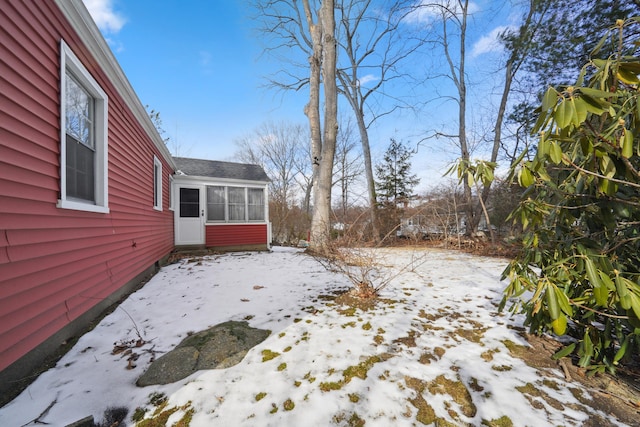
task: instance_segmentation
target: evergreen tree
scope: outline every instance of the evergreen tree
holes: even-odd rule
[[[635,0],[583,0],[577,3],[566,0],[536,0],[536,4],[539,12],[544,15],[542,30],[535,33],[530,40],[532,52],[525,61],[525,68],[535,76],[533,83],[540,87],[556,86],[575,82],[582,66],[590,60],[591,53],[598,43],[603,33],[619,19],[626,19],[640,14],[640,4]],[[629,46],[634,46],[639,36],[634,28],[626,36],[625,43]],[[615,52],[615,46],[602,46],[600,57],[607,57]]]
[[[392,138],[389,146],[385,154],[382,162],[376,166],[376,174],[377,180],[376,184],[378,205],[384,207],[402,208],[407,206],[410,200],[414,197],[413,190],[419,181],[416,175],[411,173],[411,164],[410,162],[413,152],[407,149],[402,142],[398,142]]]

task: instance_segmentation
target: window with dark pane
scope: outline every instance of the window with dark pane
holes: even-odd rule
[[[67,197],[74,198],[95,202],[95,149],[93,119],[94,115],[94,101],[90,94],[67,72],[65,89],[66,95],[66,183]]]
[[[199,197],[199,189],[185,188],[180,188],[180,217],[187,218],[199,217],[200,204]]]

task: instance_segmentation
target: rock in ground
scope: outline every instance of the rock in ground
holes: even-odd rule
[[[137,385],[141,387],[151,385],[172,383],[186,377],[199,370],[228,368],[240,362],[250,349],[264,340],[270,335],[270,331],[250,327],[247,322],[229,321],[200,332],[191,335],[186,338],[175,348],[153,362],[142,376],[137,380]]]

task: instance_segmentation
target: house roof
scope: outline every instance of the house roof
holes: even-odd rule
[[[173,157],[177,166],[177,170],[187,175],[214,178],[233,179],[268,182],[269,178],[262,167],[258,165],[219,161],[198,159],[179,157]]]

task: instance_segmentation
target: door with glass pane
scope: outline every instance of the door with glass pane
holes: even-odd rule
[[[204,210],[204,187],[200,186],[188,186],[180,185],[177,192],[178,198],[175,226],[175,245],[201,245],[205,243]]]

